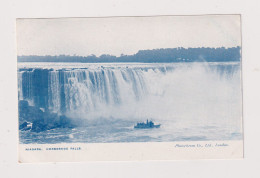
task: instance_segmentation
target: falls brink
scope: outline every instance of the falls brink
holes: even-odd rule
[[[184,64],[177,64],[137,66],[132,67],[127,65],[121,66],[101,66],[94,68],[70,68],[56,69],[50,68],[46,69],[42,68],[20,68],[18,71],[18,91],[20,100],[26,100],[32,105],[49,111],[67,115],[71,117],[88,119],[109,118],[136,120],[151,118],[159,120],[182,120],[192,124],[201,123],[205,124],[221,121],[222,124],[227,124],[240,126],[240,122],[241,112],[240,63],[207,64],[209,63],[199,64],[194,63]]]
[[[131,69],[121,70],[103,69],[95,71],[87,70],[69,70],[71,71],[61,70],[56,71],[45,69],[35,69],[30,71],[21,72],[19,76],[19,88],[20,90],[19,95],[20,99],[24,99],[29,101],[34,105],[45,109],[62,113],[67,112],[71,112],[76,110],[83,109],[88,113],[106,105],[119,105],[124,103],[132,102],[129,100],[137,101],[144,97],[147,90],[142,70],[129,70]]]

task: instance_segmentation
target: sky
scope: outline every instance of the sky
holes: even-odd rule
[[[122,54],[129,55],[137,53],[138,50],[182,47],[186,48],[191,47],[232,47],[241,46],[240,15],[203,15],[201,16],[165,16],[143,17],[116,17],[94,18],[64,18],[42,19],[17,19],[16,25],[17,45],[17,53],[19,56],[24,55],[72,55],[87,56],[93,54],[97,56],[104,54],[108,54],[118,56]]]

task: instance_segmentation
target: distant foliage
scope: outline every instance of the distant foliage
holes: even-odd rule
[[[103,62],[101,63],[112,62],[136,62],[149,63],[172,62],[215,62],[236,61],[240,61],[240,50],[241,50],[239,46],[235,47],[229,48],[219,47],[221,48],[203,48],[205,47],[199,48],[169,48],[163,49],[143,50],[139,50],[136,54],[132,55],[125,55],[123,54],[119,57],[114,56],[112,55],[104,54],[99,57],[94,55],[86,56],[74,56],[66,55],[52,56],[48,55],[44,56],[37,56],[33,55],[29,56],[18,56],[18,62],[73,62],[92,63],[96,63]]]

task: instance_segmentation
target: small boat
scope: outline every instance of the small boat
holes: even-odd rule
[[[138,123],[133,127],[136,129],[145,129],[156,128],[160,128],[160,124],[156,125],[155,126],[154,122],[150,121],[149,122],[147,118],[146,124],[145,122]]]

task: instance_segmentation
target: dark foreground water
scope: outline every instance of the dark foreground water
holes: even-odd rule
[[[61,143],[102,143],[125,142],[159,142],[182,141],[193,141],[216,140],[237,140],[242,139],[241,133],[235,132],[231,132],[229,128],[219,128],[215,126],[193,126],[188,128],[184,128],[178,127],[174,125],[161,126],[161,128],[145,129],[134,129],[134,123],[128,122],[121,122],[120,120],[115,122],[108,125],[98,125],[79,127],[71,129],[69,128],[59,128],[43,132],[37,133],[32,132],[28,131],[20,131],[20,142],[28,144],[31,143],[42,143],[46,144]],[[162,124],[166,124],[166,122]]]

